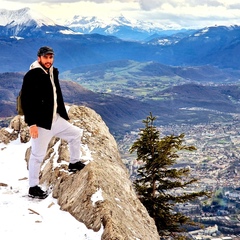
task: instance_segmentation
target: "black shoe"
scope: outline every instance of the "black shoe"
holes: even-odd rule
[[[85,166],[85,164],[84,164],[80,161],[79,161],[75,163],[70,163],[68,167],[69,172],[74,172],[82,170]]]
[[[29,190],[28,196],[33,198],[44,199],[48,196],[48,193],[47,192],[42,190],[39,186],[33,186],[35,187],[30,187]]]

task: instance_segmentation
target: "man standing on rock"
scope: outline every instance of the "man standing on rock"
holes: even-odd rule
[[[84,168],[85,165],[80,161],[80,144],[83,131],[69,122],[69,118],[66,111],[60,86],[58,76],[59,73],[57,68],[53,67],[54,56],[54,52],[52,48],[45,46],[39,49],[37,55],[37,60],[31,64],[30,69],[25,75],[23,79],[21,100],[25,121],[28,124],[31,137],[31,153],[29,161],[29,196],[33,198],[38,198],[43,199],[47,197],[48,193],[39,187],[39,176],[41,165],[46,154],[48,144],[53,136],[61,138],[65,140],[69,143],[70,158],[70,162],[68,167],[70,172],[75,172]]]

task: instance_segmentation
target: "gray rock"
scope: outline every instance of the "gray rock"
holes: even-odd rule
[[[149,215],[146,209],[139,200],[135,192],[126,167],[122,162],[115,139],[110,133],[108,128],[100,116],[96,112],[89,108],[81,106],[72,106],[69,110],[69,115],[71,123],[84,130],[83,135],[81,148],[82,152],[82,159],[86,165],[84,169],[74,174],[67,171],[69,158],[68,144],[64,141],[57,138],[53,138],[50,143],[41,171],[40,182],[49,185],[53,190],[53,197],[58,199],[58,203],[63,211],[67,211],[79,221],[84,223],[90,229],[98,232],[103,225],[104,229],[101,240],[160,240],[154,221]],[[23,135],[23,142],[27,140],[28,130],[19,118],[15,119],[11,122],[11,127]],[[4,133],[4,129],[0,129],[0,141],[5,141],[9,135]],[[94,202],[91,198],[100,190],[102,198]],[[30,149],[28,149],[25,157],[28,162]],[[17,123],[20,122],[20,127]],[[4,136],[2,140],[1,136]]]

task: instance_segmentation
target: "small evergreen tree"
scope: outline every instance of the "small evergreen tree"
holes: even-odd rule
[[[187,151],[193,151],[197,149],[193,146],[188,146],[184,145],[184,134],[166,136],[160,139],[160,133],[154,125],[155,118],[151,114],[142,122],[146,125],[144,129],[140,129],[139,138],[135,141],[130,149],[130,153],[137,152],[137,161],[141,161],[143,165],[138,169],[136,179],[134,183],[135,188],[140,200],[146,208],[150,215],[155,221],[160,237],[168,233],[185,232],[184,225],[194,225],[194,223],[191,219],[179,212],[174,212],[173,210],[177,203],[182,203],[193,200],[199,197],[208,196],[208,193],[204,191],[187,193],[183,189],[199,180],[189,177],[190,172],[189,168],[174,168],[173,166],[179,156],[177,152],[182,150]],[[182,189],[181,193],[175,193],[177,189]]]

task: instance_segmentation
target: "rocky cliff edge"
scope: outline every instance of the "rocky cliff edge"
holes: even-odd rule
[[[49,144],[48,150],[42,166],[40,179],[41,183],[49,186],[53,192],[53,197],[58,198],[58,203],[63,211],[67,211],[78,220],[83,223],[90,229],[98,232],[102,226],[104,228],[101,240],[159,240],[159,236],[153,219],[149,217],[148,212],[138,199],[134,190],[127,170],[121,159],[115,139],[110,133],[108,128],[101,118],[96,112],[89,108],[81,106],[71,106],[68,111],[71,123],[84,130],[81,147],[82,155],[82,159],[86,165],[84,169],[74,174],[67,171],[69,156],[68,144],[64,141],[54,137]],[[30,140],[28,129],[21,116],[15,116],[12,120],[9,127],[14,130],[10,133],[3,128],[0,130],[0,142],[7,143],[15,139],[19,136],[23,144]],[[26,165],[29,159],[30,149],[27,149],[25,156]]]

